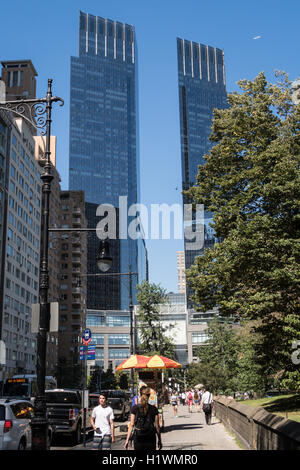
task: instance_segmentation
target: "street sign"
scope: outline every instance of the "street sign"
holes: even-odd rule
[[[91,340],[91,330],[89,329],[85,329],[83,333],[82,340],[83,338],[83,343],[87,346],[88,344]]]
[[[59,317],[59,303],[57,302],[51,302],[50,305],[50,320],[49,331],[52,332],[56,332],[58,331]],[[39,303],[37,304],[32,304],[31,319],[31,332],[34,333],[38,333],[39,329],[40,306],[40,304]]]
[[[84,360],[85,358],[85,354],[87,351],[87,360],[95,360],[95,350],[96,346],[95,343],[91,343],[86,346],[80,346],[80,360]]]
[[[95,366],[96,362],[95,360],[87,360],[87,366]]]
[[[5,342],[2,340],[0,340],[0,365],[6,365],[6,349]]]

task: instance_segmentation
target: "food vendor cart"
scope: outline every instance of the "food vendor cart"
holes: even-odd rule
[[[164,427],[163,411],[162,407],[164,403],[164,387],[162,379],[162,369],[177,368],[182,367],[179,363],[163,356],[154,355],[150,357],[137,355],[133,355],[121,363],[116,369],[117,370],[131,369],[132,368],[138,369],[138,388],[137,392],[139,396],[140,387],[146,386],[150,388],[150,394],[149,403],[157,407],[159,414],[159,423],[162,431]]]

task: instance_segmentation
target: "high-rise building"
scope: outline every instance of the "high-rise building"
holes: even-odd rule
[[[6,251],[5,258],[5,270],[3,278],[3,305],[1,337],[5,343],[6,349],[6,376],[16,373],[36,373],[36,336],[31,333],[31,312],[32,304],[38,303],[39,287],[39,267],[41,211],[41,196],[40,168],[35,158],[35,143],[30,128],[22,118],[13,118],[13,124],[11,128],[9,145],[10,151],[7,178],[7,220],[5,238]]]
[[[9,173],[9,165],[11,130],[12,123],[8,115],[5,111],[0,110],[0,340],[3,340],[2,324],[4,319],[3,316],[4,288],[4,282],[6,263],[6,242],[7,220],[8,194],[7,188]],[[3,373],[1,365],[0,368],[0,380],[3,380]]]
[[[107,275],[102,273],[98,268],[96,262],[96,257],[99,250],[100,241],[96,233],[90,232],[87,241],[87,251],[88,255],[87,262],[87,272],[90,274],[87,278],[87,309],[106,310],[120,310],[121,306],[121,298],[120,294],[121,276],[117,275],[108,275],[113,272],[120,273],[120,239],[114,239],[109,241],[109,253],[112,258],[112,266]],[[97,204],[89,203],[85,203],[86,212],[86,216],[89,228],[96,228],[100,219],[96,215]],[[117,208],[116,213],[116,217],[117,229],[119,221]],[[126,279],[121,282],[127,282]],[[94,272],[95,276],[92,275]]]
[[[70,131],[70,153],[69,186],[71,190],[84,190],[86,202],[95,204],[95,207],[101,204],[111,204],[120,210],[123,217],[127,217],[128,208],[139,201],[138,107],[137,98],[137,58],[134,26],[80,12],[79,43],[79,57],[71,57]],[[138,242],[127,237],[127,232],[120,237],[120,272],[128,272],[130,264],[133,272],[138,272]],[[129,293],[127,287],[120,283],[120,309],[128,309],[129,301]],[[120,195],[126,197],[122,211],[119,202]],[[133,284],[137,284],[137,277],[133,276]]]
[[[184,251],[177,251],[177,262],[178,282],[178,293],[186,293],[186,288],[185,269],[185,262]]]
[[[2,61],[2,76],[1,78],[6,85],[6,97],[7,101],[22,99],[36,99],[36,76],[38,75],[31,61],[32,60],[18,60],[16,61]]]
[[[224,57],[223,51],[217,48],[177,38],[178,75],[181,147],[182,187],[184,191],[195,184],[198,166],[205,163],[203,156],[208,153],[213,144],[209,141],[214,108],[223,109],[227,107],[227,100],[225,76]],[[215,242],[215,235],[213,230],[209,225],[212,221],[212,214],[204,211],[204,248],[212,246]],[[195,258],[201,254],[203,248],[187,249],[187,239],[184,244],[185,258],[185,268],[189,269]],[[190,292],[187,288],[187,297],[188,307],[192,306],[189,296]],[[185,197],[182,202],[188,203]]]
[[[58,384],[63,385],[67,382],[71,382],[75,385],[76,381],[80,381],[82,364],[80,357],[79,350],[83,331],[86,325],[86,290],[87,256],[87,241],[86,243],[87,233],[76,230],[86,228],[87,224],[85,214],[85,206],[84,191],[61,191],[60,195],[61,213],[61,220],[60,227],[63,229],[73,229],[62,233],[59,238],[60,266],[59,264],[60,280],[59,290],[60,294],[59,316],[58,353]]]

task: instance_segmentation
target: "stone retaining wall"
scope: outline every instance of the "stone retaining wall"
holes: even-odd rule
[[[300,450],[300,423],[282,417],[268,412],[261,407],[253,407],[237,402],[233,399],[221,397],[215,397],[215,416],[220,419],[227,428],[239,437],[239,438],[248,449],[259,450]]]

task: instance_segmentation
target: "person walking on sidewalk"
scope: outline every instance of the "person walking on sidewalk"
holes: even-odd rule
[[[187,394],[187,402],[189,413],[192,413],[193,397],[193,395],[191,389],[190,389]]]
[[[173,393],[171,397],[171,405],[172,403],[174,417],[177,418],[178,410],[178,396],[176,391],[173,391]]]
[[[134,450],[156,450],[156,434],[158,438],[158,449],[161,450],[162,446],[159,423],[158,411],[156,407],[148,403],[150,395],[150,388],[144,388],[141,392],[139,404],[132,407],[129,427],[124,448],[128,450],[130,441],[133,440],[134,446]]]
[[[194,400],[195,408],[196,412],[199,412],[200,400],[200,396],[197,389],[196,389],[194,393]]]
[[[213,402],[213,394],[207,390],[205,389],[201,400],[203,412],[205,413],[206,424],[211,425],[211,421]]]
[[[115,442],[114,431],[114,415],[113,411],[111,407],[107,406],[107,399],[106,395],[101,393],[99,396],[99,405],[93,409],[92,416],[90,420],[92,426],[94,430],[94,436],[92,448],[94,450],[111,450],[111,444]]]

